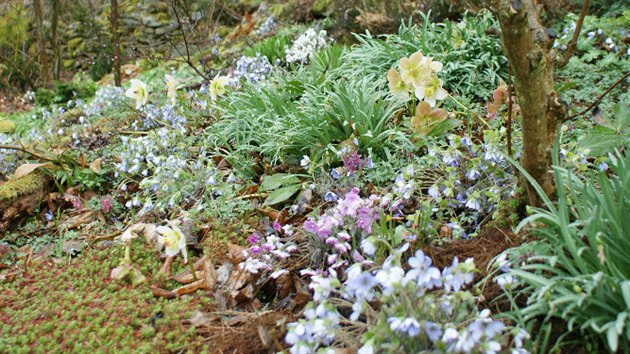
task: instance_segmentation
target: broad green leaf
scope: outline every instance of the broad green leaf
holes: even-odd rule
[[[618,103],[613,110],[616,122],[615,127],[618,133],[624,132],[628,128],[630,127],[630,104],[626,103]]]
[[[445,120],[434,124],[434,125],[430,131],[427,135],[430,136],[438,136],[446,132],[455,128],[461,124],[461,121],[456,119],[447,119]]]
[[[577,86],[577,83],[574,81],[570,81],[560,86],[555,90],[558,92],[562,92],[575,87]]]
[[[283,173],[280,173],[269,176],[266,176],[261,184],[260,191],[267,191],[276,189],[282,186],[286,186],[295,184],[299,183],[299,179],[295,176],[290,174]]]
[[[589,149],[591,156],[600,156],[608,153],[612,151],[616,148],[624,144],[630,137],[627,137],[618,135],[614,134],[604,133],[596,133],[585,136],[582,140],[580,144],[583,148]]]
[[[628,310],[630,310],[630,280],[627,280],[622,282],[620,286],[622,295],[623,297]]]
[[[283,202],[287,200],[297,192],[301,187],[298,183],[290,186],[277,189],[270,193],[267,197],[263,205],[267,206],[268,205],[274,205]]]

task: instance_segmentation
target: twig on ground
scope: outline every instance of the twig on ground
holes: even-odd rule
[[[629,75],[630,77],[630,72],[627,72],[625,75],[618,80],[612,85],[604,92],[592,103],[586,108],[578,113],[571,115],[564,119],[564,121],[567,121],[573,119],[582,115],[586,113],[592,109],[599,104],[600,101],[618,85],[624,81]]]

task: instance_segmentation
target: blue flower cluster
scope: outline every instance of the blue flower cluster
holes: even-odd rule
[[[115,164],[115,177],[133,180],[140,179],[141,192],[137,194],[125,205],[129,208],[142,207],[142,212],[147,212],[154,209],[161,210],[171,209],[182,202],[195,202],[196,198],[201,197],[200,193],[213,193],[222,181],[222,174],[215,168],[211,158],[203,148],[197,152],[192,152],[182,132],[164,127],[150,132],[147,136],[137,137],[121,136],[122,146],[120,153],[120,162]],[[121,190],[126,191],[126,185],[124,181]]]
[[[258,52],[255,57],[241,56],[236,63],[236,67],[233,73],[233,83],[237,86],[242,78],[250,82],[255,83],[265,80],[273,68],[266,56],[261,56]]]
[[[166,126],[183,131],[185,131],[185,127],[187,120],[185,117],[177,112],[175,107],[168,105],[157,106],[157,105],[150,104],[141,109],[142,113],[141,120],[137,120],[132,123],[133,130],[146,130],[164,126]]]
[[[460,263],[456,258],[451,265],[440,270],[432,265],[432,260],[419,249],[407,262],[407,266],[403,269],[400,259],[409,247],[407,243],[390,255],[379,268],[356,263],[347,268],[344,274],[338,274],[333,268],[327,271],[311,272],[311,283],[309,287],[313,290],[313,302],[309,303],[304,318],[288,325],[288,332],[285,339],[291,346],[290,353],[327,352],[343,330],[339,324],[343,322],[363,322],[367,329],[361,340],[362,346],[358,353],[368,354],[385,351],[396,352],[419,352],[439,350],[449,353],[471,353],[476,352],[497,353],[510,344],[506,335],[512,331],[514,338],[511,344],[513,353],[524,354],[523,341],[528,338],[527,332],[519,329],[510,329],[503,322],[491,319],[489,310],[478,311],[474,296],[463,288],[473,281],[475,268],[472,258]],[[338,310],[346,306],[352,309],[346,312]],[[341,313],[350,313],[345,318]]]
[[[273,32],[278,26],[278,24],[276,20],[273,16],[268,16],[261,24],[257,24],[256,28],[254,29],[253,34],[260,37],[265,36]]]
[[[396,215],[403,216],[405,207],[412,204],[414,196],[424,202],[419,204],[431,206],[432,222],[438,229],[442,226],[448,226],[455,237],[468,237],[468,234],[476,232],[481,222],[496,209],[499,203],[512,197],[516,188],[514,171],[503,155],[503,131],[484,131],[485,142],[475,144],[469,136],[450,135],[448,144],[436,145],[430,148],[428,154],[421,157],[397,176],[390,197],[393,201],[389,206],[389,210]],[[423,171],[419,176],[415,171]]]

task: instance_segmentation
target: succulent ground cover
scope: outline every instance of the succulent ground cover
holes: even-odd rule
[[[210,33],[199,46],[192,31],[172,40],[180,61],[146,57],[122,65],[122,87],[114,86],[112,73],[96,83],[79,71],[72,80],[20,95],[5,104],[14,111],[0,118],[0,352],[38,352],[387,353],[392,352],[501,353],[541,353],[574,350],[624,352],[630,348],[630,285],[627,272],[628,197],[630,122],[627,85],[629,11],[613,12],[604,17],[586,16],[581,29],[573,13],[555,24],[553,48],[565,52],[577,27],[576,54],[556,74],[558,92],[572,118],[561,125],[553,151],[553,174],[557,192],[550,197],[521,166],[524,136],[519,105],[493,13],[483,10],[449,19],[437,19],[430,8],[415,9],[394,33],[345,33],[337,13],[322,21],[296,22],[275,1],[273,7],[254,6],[237,22],[199,22]],[[360,22],[371,28],[391,27],[391,21],[373,9],[360,12]],[[526,181],[544,203],[535,208],[526,205]],[[596,107],[585,116],[582,111],[597,97]],[[317,1],[313,9],[337,8]],[[165,12],[179,17],[176,5]]]

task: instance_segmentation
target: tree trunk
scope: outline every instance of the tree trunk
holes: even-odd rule
[[[554,59],[550,50],[553,41],[549,37],[538,16],[534,0],[494,0],[495,9],[501,25],[503,48],[513,70],[516,95],[521,109],[523,133],[523,151],[522,164],[525,170],[540,184],[547,195],[551,196],[554,192],[553,174],[550,173],[552,147],[555,141],[557,128],[566,110],[554,88]],[[535,190],[528,183],[527,192],[530,205],[541,206],[542,202]]]
[[[119,87],[121,86],[121,79],[120,46],[119,30],[118,21],[118,4],[117,0],[110,0],[111,8],[111,17],[112,37],[113,43],[112,43],[114,59],[113,57],[113,67],[114,73],[115,85]]]
[[[40,62],[42,66],[43,70],[42,75],[44,86],[48,85],[49,77],[49,66],[43,34],[43,20],[42,7],[41,0],[33,0],[33,5],[35,21],[34,20],[35,27],[36,37],[39,54]]]
[[[61,66],[61,60],[59,43],[58,34],[58,25],[60,9],[60,0],[52,0],[52,9],[51,30],[53,50],[53,67],[54,65],[53,74],[55,80],[59,80],[60,76]]]

